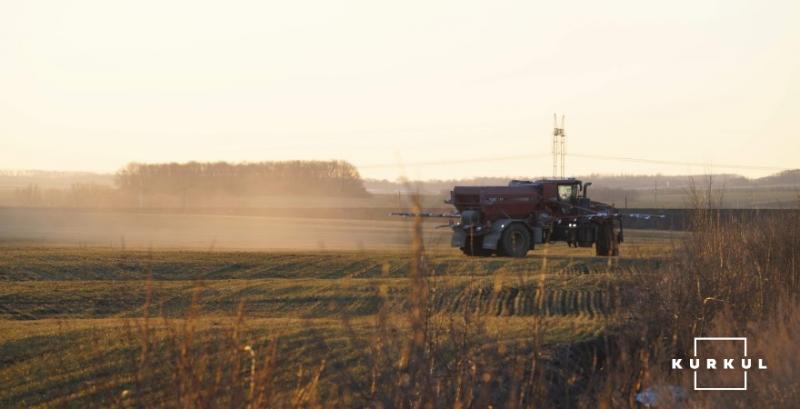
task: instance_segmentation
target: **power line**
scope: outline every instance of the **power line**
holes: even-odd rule
[[[758,170],[767,170],[780,171],[789,170],[792,168],[777,167],[773,166],[753,165],[725,164],[715,163],[705,163],[661,160],[641,158],[610,156],[599,155],[577,154],[573,153],[568,155],[570,156],[593,159],[641,163],[656,164],[679,166],[693,166],[700,167],[723,168],[739,169]]]
[[[532,159],[540,158],[548,156],[547,154],[537,154],[533,155],[530,154],[526,155],[520,155],[496,157],[463,159],[442,161],[415,162],[405,163],[398,162],[390,164],[376,164],[356,165],[357,168],[362,169],[385,168],[392,167],[415,166],[435,166],[455,164],[463,164],[487,162],[491,162],[511,160]]]
[[[758,165],[734,164],[706,163],[662,160],[643,158],[615,156],[580,154],[581,153],[569,153],[565,155],[578,158],[592,159],[623,162],[640,163],[675,166],[687,166],[717,168],[754,170],[779,171],[791,170],[792,168]],[[409,166],[435,166],[492,162],[515,160],[544,158],[551,155],[545,154],[528,154],[526,155],[500,156],[490,157],[435,161],[402,163],[398,162],[392,163],[373,164],[355,165],[359,169],[368,169],[385,168]]]

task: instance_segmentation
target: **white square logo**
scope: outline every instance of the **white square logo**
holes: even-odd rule
[[[715,341],[741,341],[743,346],[743,357],[747,357],[747,337],[695,337],[693,344],[693,355],[696,359],[698,355],[698,341],[705,341],[710,342]],[[717,390],[715,391],[727,390],[731,391],[738,390],[747,390],[748,371],[743,369],[743,387],[698,387],[698,370],[693,370],[693,386],[694,390]]]

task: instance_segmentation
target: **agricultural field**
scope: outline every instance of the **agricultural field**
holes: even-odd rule
[[[279,357],[286,362],[275,376],[287,386],[298,363],[326,362],[320,383],[336,380],[353,391],[362,390],[369,377],[364,347],[382,318],[401,330],[407,327],[413,258],[404,250],[323,251],[264,251],[176,250],[73,246],[42,246],[6,242],[0,262],[0,356],[0,407],[13,406],[38,407],[122,404],[121,395],[134,386],[146,317],[155,344],[165,344],[190,319],[200,339],[239,326],[240,342],[263,354],[271,340],[278,342]],[[633,274],[658,268],[661,254],[676,244],[669,234],[655,232],[632,232],[623,249],[629,256],[614,260],[592,256],[592,250],[550,246],[535,251],[526,259],[468,258],[443,246],[432,245],[424,260],[432,325],[446,327],[448,320],[469,315],[482,326],[481,336],[490,344],[529,345],[534,338],[547,350],[598,339],[608,328],[617,326],[629,301],[623,284],[634,281]],[[163,392],[168,382],[153,382],[148,399]],[[361,379],[343,375],[342,368],[355,368]]]
[[[793,298],[797,284],[796,241],[787,240],[796,232],[796,220],[771,220],[743,235],[745,224],[713,218],[691,232],[627,230],[620,257],[595,257],[593,249],[543,244],[523,259],[466,257],[446,244],[447,235],[430,222],[420,225],[422,236],[410,235],[411,222],[328,221],[341,229],[339,238],[372,232],[376,245],[347,250],[342,241],[321,249],[232,249],[233,240],[214,246],[193,246],[181,241],[159,246],[136,240],[101,242],[4,238],[0,250],[0,407],[412,407],[426,401],[437,407],[537,407],[536,401],[547,407],[637,407],[639,394],[652,385],[691,383],[685,374],[670,373],[663,368],[676,351],[685,349],[693,334],[719,331],[762,335],[752,348],[775,362],[769,380],[794,379],[797,365],[780,357],[797,330]],[[790,383],[758,389],[743,405],[751,408],[754,401],[795,402]],[[690,395],[696,407],[721,407],[718,395]],[[128,221],[144,236],[158,225]],[[281,228],[313,225],[287,218]],[[330,240],[319,226],[312,235]],[[747,318],[732,328],[730,317]],[[752,317],[776,316],[774,320],[752,321]]]

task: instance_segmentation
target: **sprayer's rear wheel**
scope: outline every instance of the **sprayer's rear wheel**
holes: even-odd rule
[[[531,246],[531,235],[528,229],[522,225],[517,223],[514,223],[507,227],[503,233],[500,244],[498,247],[500,251],[498,253],[506,256],[515,257],[525,257]]]
[[[598,256],[619,256],[619,247],[618,236],[614,230],[613,222],[607,222],[609,223],[604,223],[598,226],[597,239],[595,244],[596,254]]]

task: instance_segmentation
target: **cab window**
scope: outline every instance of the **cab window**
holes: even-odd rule
[[[567,202],[571,201],[577,197],[577,190],[575,185],[558,185],[558,194],[559,200]]]

